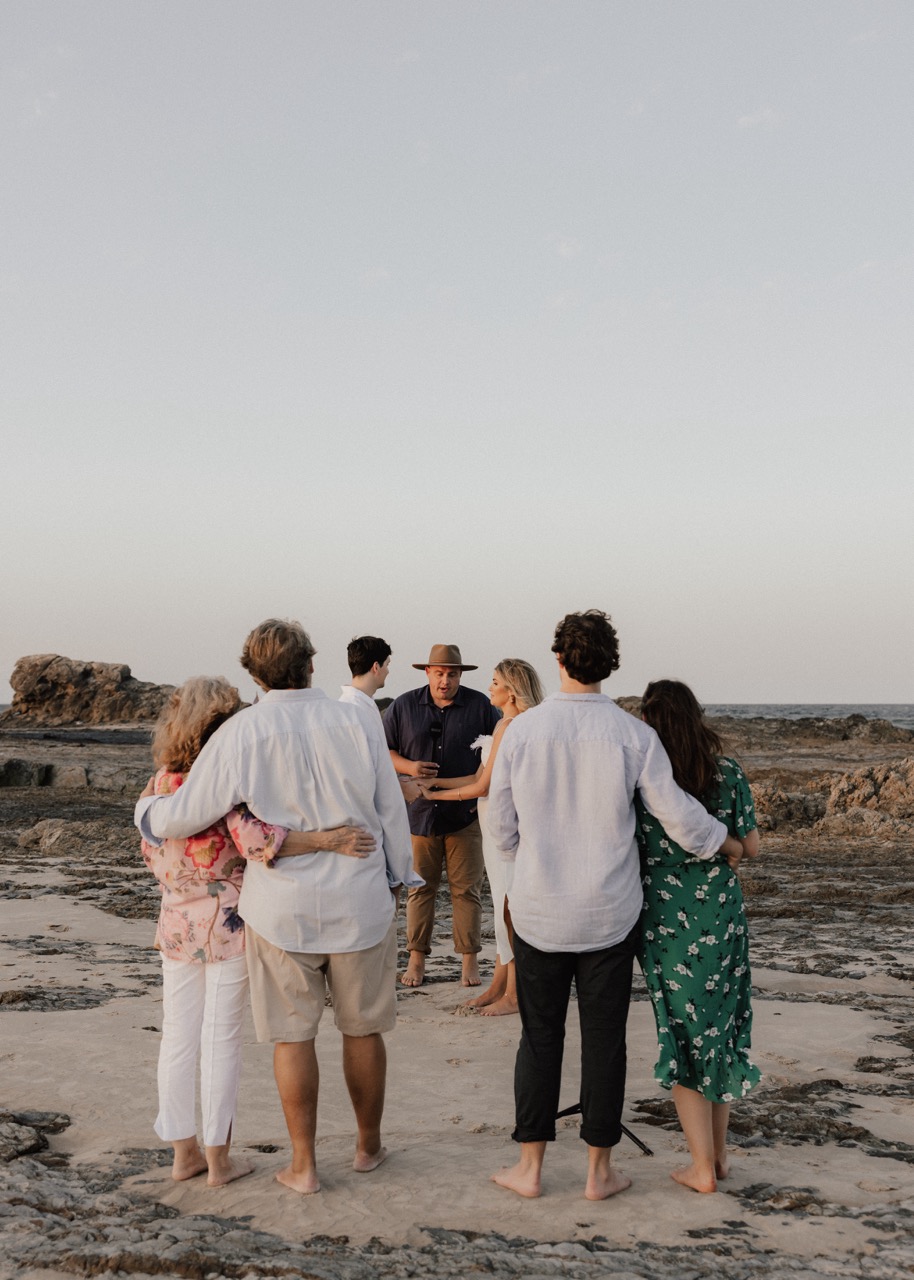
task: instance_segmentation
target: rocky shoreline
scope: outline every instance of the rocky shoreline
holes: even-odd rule
[[[511,1019],[454,1018],[458,962],[448,953],[449,903],[443,888],[429,983],[417,993],[400,992],[401,1025],[394,1037],[408,1067],[438,1036],[437,1070],[464,1074],[462,1114],[448,1115],[446,1102],[424,1138],[405,1112],[400,1169],[391,1162],[386,1189],[349,1195],[342,1173],[319,1205],[282,1210],[267,1172],[217,1194],[217,1212],[205,1212],[205,1192],[167,1179],[167,1155],[154,1143],[146,1118],[121,1120],[104,1142],[96,1131],[99,1114],[127,1087],[119,1072],[95,1086],[109,1052],[96,1041],[121,1025],[126,1068],[152,1091],[159,987],[158,957],[147,946],[158,893],[136,852],[132,802],[149,774],[148,728],[140,723],[55,728],[0,724],[0,1060],[4,1061],[4,1093],[0,1099],[0,1275],[33,1280],[67,1275],[288,1276],[637,1276],[657,1280],[711,1274],[733,1280],[751,1276],[890,1280],[914,1273],[914,734],[878,722],[719,722],[755,788],[763,831],[763,854],[742,876],[752,933],[756,1044],[765,1075],[761,1087],[733,1111],[731,1138],[741,1173],[713,1198],[666,1187],[678,1136],[669,1098],[650,1080],[650,1029],[643,988],[637,986],[630,1071],[630,1122],[659,1151],[635,1173],[643,1198],[627,1192],[609,1214],[560,1191],[563,1155],[556,1151],[556,1193],[530,1209],[494,1200],[479,1169],[492,1171],[509,1133]],[[472,1168],[472,1201],[429,1196],[439,1149]],[[247,1147],[267,1161],[283,1138],[269,1111],[259,1142]],[[465,1089],[494,1090],[484,1111],[502,1121],[479,1123]],[[247,1089],[269,1090],[268,1066],[246,1068]],[[44,1060],[72,1041],[73,1067]],[[484,958],[491,962],[491,907]]]

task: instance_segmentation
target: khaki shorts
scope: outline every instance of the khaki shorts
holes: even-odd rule
[[[336,1027],[345,1035],[358,1037],[391,1031],[396,1024],[396,968],[397,948],[396,923],[394,919],[384,940],[369,949],[349,953],[319,954],[286,952],[266,941],[246,926],[246,948],[253,1018],[259,1043],[288,1043],[314,1040],[330,989]]]

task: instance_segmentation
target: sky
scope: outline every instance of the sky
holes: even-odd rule
[[[395,650],[388,694],[413,687],[432,643],[458,643],[480,689],[501,657],[524,657],[557,689],[551,633],[564,613],[596,606],[612,614],[623,662],[604,690],[619,697],[663,676],[687,680],[703,702],[914,702],[912,539],[912,43],[914,8],[908,1],[567,0],[156,0],[8,0],[0,9],[0,696],[19,656],[41,653],[128,664],[137,679],[177,683],[194,674],[223,673],[253,693],[237,659],[246,633],[266,616],[299,618],[317,646],[315,683],[333,693],[348,677],[344,647],[353,634],[381,634]]]

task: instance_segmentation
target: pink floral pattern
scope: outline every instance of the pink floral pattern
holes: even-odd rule
[[[142,856],[159,883],[162,896],[155,946],[170,958],[195,963],[206,963],[230,959],[244,952],[244,926],[236,911],[246,858],[272,863],[288,831],[259,821],[243,805],[206,830],[186,839],[166,839],[160,847],[142,841]],[[160,769],[155,778],[156,795],[173,794],[184,782],[184,775]]]

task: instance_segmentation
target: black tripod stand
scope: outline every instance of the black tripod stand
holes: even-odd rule
[[[625,1125],[621,1125],[622,1133],[627,1137],[647,1156],[653,1156],[654,1152],[629,1129]],[[582,1109],[579,1102],[558,1112],[555,1119],[559,1119],[580,1113]]]

